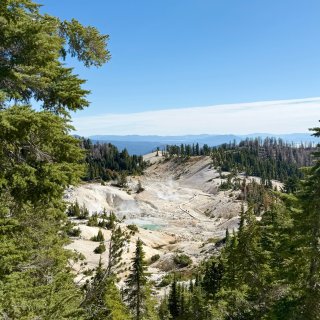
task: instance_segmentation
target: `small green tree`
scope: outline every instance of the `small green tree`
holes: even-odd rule
[[[115,285],[115,281],[114,277],[110,277],[106,276],[106,270],[104,269],[100,258],[99,264],[96,270],[96,274],[91,282],[87,287],[87,289],[84,301],[82,302],[82,306],[85,311],[86,319],[91,320],[102,320],[106,319],[115,320],[130,320],[131,318],[130,314],[127,308],[122,301],[121,296],[119,291]]]
[[[156,319],[157,317],[154,308],[154,304],[151,300],[151,292],[148,283],[147,275],[146,271],[147,267],[145,260],[144,261],[145,255],[142,245],[142,242],[139,238],[136,243],[136,249],[134,257],[132,259],[133,264],[132,265],[131,272],[128,277],[126,281],[125,298],[135,319],[137,320],[148,319]]]
[[[108,276],[112,275],[116,273],[116,270],[120,264],[122,259],[123,250],[125,243],[129,241],[129,238],[127,234],[123,231],[122,230],[120,226],[112,228],[111,236],[109,244],[109,252],[108,259],[107,274]]]
[[[221,261],[221,260],[216,259],[212,259],[208,261],[207,261],[205,265],[204,277],[203,278],[201,282],[201,284],[206,293],[212,297],[214,297],[220,289],[222,284],[223,270],[223,265]]]
[[[99,229],[98,234],[95,236],[91,237],[91,241],[102,242],[105,240],[102,232],[101,229]]]
[[[173,319],[176,319],[180,314],[180,292],[177,283],[176,277],[174,274],[174,278],[172,283],[171,286],[168,299],[168,308]]]
[[[117,220],[117,218],[115,214],[113,213],[115,212],[110,212],[106,223],[106,228],[109,230],[113,230],[115,227]]]
[[[158,310],[159,312],[159,316],[160,320],[168,320],[172,319],[170,312],[168,308],[168,298],[165,296],[161,301]]]
[[[122,171],[123,172],[120,172],[118,179],[118,186],[122,188],[123,188],[127,186],[127,176],[126,172]]]
[[[120,293],[115,285],[116,277],[116,269],[121,263],[124,243],[129,240],[126,234],[120,229],[122,228],[114,226],[111,232],[111,238],[109,243],[108,262],[107,267],[103,269],[101,258],[97,270],[96,275],[92,282],[87,285],[85,296],[82,305],[87,311],[88,315],[88,319],[98,319],[101,315],[101,319],[115,319],[113,320],[132,319],[127,309],[124,305],[120,297]],[[98,248],[103,245],[105,244],[101,244]]]

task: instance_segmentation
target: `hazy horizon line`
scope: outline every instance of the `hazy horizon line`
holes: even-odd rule
[[[100,135],[163,135],[167,136],[186,135],[199,135],[204,133],[211,135],[224,135],[231,131],[236,135],[245,135],[249,132],[277,132],[277,134],[302,133],[307,133],[309,128],[316,126],[320,116],[320,97],[314,97],[310,98],[263,101],[246,103],[224,104],[183,108],[177,108],[136,112],[121,114],[109,113],[86,117],[73,117],[73,124],[76,128],[76,133],[83,136]]]
[[[89,136],[85,137],[104,136],[127,137],[132,137],[136,136],[143,137],[149,137],[153,136],[160,137],[174,137],[195,136],[229,136],[227,135],[235,136],[239,136],[260,135],[273,135],[277,136],[286,135],[291,135],[308,134],[312,135],[312,133],[307,131],[308,132],[295,132],[283,133],[263,132],[252,132],[243,134],[229,133],[216,133],[212,134],[208,133],[192,134],[167,135],[147,134],[143,135],[139,134],[128,134],[124,135],[118,134],[107,134],[109,133],[103,134],[92,134]]]

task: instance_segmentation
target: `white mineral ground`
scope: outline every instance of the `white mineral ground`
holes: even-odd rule
[[[104,209],[114,212],[123,221],[120,225],[136,224],[139,228],[139,232],[132,236],[131,241],[124,250],[124,264],[121,268],[123,280],[127,274],[135,247],[135,242],[139,237],[143,242],[147,260],[156,254],[160,254],[160,259],[148,267],[153,280],[158,281],[167,272],[174,270],[175,266],[173,262],[174,255],[182,252],[191,257],[194,265],[214,252],[214,242],[224,237],[226,228],[236,229],[238,225],[238,217],[241,207],[241,202],[236,199],[240,192],[218,191],[221,180],[218,173],[212,166],[210,157],[194,157],[184,162],[179,164],[174,160],[165,161],[160,154],[157,158],[155,152],[144,157],[151,164],[142,176],[128,178],[128,190],[122,190],[109,184],[105,186],[98,183],[88,183],[66,190],[65,199],[70,202],[78,201],[80,205],[85,205],[91,213],[100,212]],[[89,239],[98,233],[99,228],[86,226],[84,222],[78,221],[81,232],[80,238],[76,238],[66,247],[84,254],[86,263],[85,269],[92,269],[98,265],[100,255],[92,252],[99,244]],[[110,231],[104,230],[106,248],[110,237]],[[136,193],[139,180],[145,190],[140,193]],[[108,250],[101,255],[103,263],[107,263]],[[76,263],[74,267],[76,271],[80,270],[80,264]],[[80,281],[84,278],[80,275],[76,278]]]

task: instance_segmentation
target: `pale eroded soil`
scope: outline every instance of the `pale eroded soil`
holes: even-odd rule
[[[123,275],[127,274],[131,258],[135,248],[135,241],[139,238],[143,241],[147,259],[156,254],[160,254],[160,259],[149,267],[152,279],[157,280],[167,272],[175,268],[173,261],[174,255],[182,252],[190,256],[195,264],[214,252],[214,242],[224,237],[226,228],[232,229],[238,227],[238,215],[240,211],[241,203],[237,201],[235,193],[217,191],[221,181],[217,172],[211,166],[211,161],[209,157],[196,157],[182,163],[177,160],[164,161],[161,156],[157,157],[152,154],[145,157],[151,164],[142,176],[128,178],[128,190],[121,190],[110,185],[104,186],[97,183],[83,184],[75,188],[70,188],[66,193],[66,200],[70,202],[78,201],[80,205],[85,205],[91,213],[96,212],[101,212],[104,208],[108,211],[114,211],[119,218],[124,220],[121,224],[124,229],[126,224],[135,224],[139,226],[139,232],[132,236],[131,241],[124,250],[124,265],[121,269]],[[82,230],[80,238],[75,238],[68,248],[81,252],[85,256],[87,265],[83,268],[95,268],[101,256],[92,252],[99,244],[90,240],[92,236],[97,234],[99,227],[89,227],[80,223],[79,226]],[[110,232],[104,229],[106,248],[110,237]],[[145,191],[136,194],[139,179]],[[102,254],[102,262],[107,263],[108,251]],[[77,270],[81,269],[79,263],[74,265]],[[81,280],[81,275],[77,278]]]

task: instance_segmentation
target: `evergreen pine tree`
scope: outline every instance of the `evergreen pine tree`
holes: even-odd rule
[[[223,274],[223,265],[221,261],[216,259],[212,259],[208,261],[207,260],[205,268],[204,275],[204,276],[201,282],[201,284],[206,293],[212,297],[214,297],[216,293],[220,290]]]
[[[302,301],[300,305],[304,319],[320,319],[320,213],[320,152],[319,150],[313,154],[316,161],[314,166],[310,169],[306,169],[306,178],[302,185],[302,189],[298,194],[298,198],[300,206],[300,210],[294,216],[294,226],[297,249],[294,261],[299,277],[295,277],[296,285],[296,289],[301,291],[302,295]],[[320,128],[313,128],[314,135],[320,138]]]
[[[132,259],[132,265],[131,272],[128,277],[126,281],[126,288],[124,292],[126,301],[132,313],[135,320],[147,319],[149,320],[156,319],[157,317],[154,309],[155,305],[151,298],[151,293],[150,288],[148,282],[146,270],[147,268],[145,260],[144,261],[145,254],[143,250],[142,242],[139,238],[136,243],[136,248],[134,257]]]
[[[114,276],[108,276],[106,271],[103,267],[102,262],[100,257],[99,265],[96,270],[96,273],[92,281],[87,289],[85,299],[82,303],[82,307],[86,310],[86,319],[91,320],[102,320],[106,319],[117,320],[127,320],[131,319],[130,313],[127,308],[122,301],[119,291],[115,285],[115,280]]]
[[[177,281],[176,279],[176,275],[174,275],[174,278],[172,282],[169,294],[168,301],[168,308],[173,319],[176,319],[180,314],[180,293],[178,287]]]
[[[109,252],[108,259],[107,274],[110,275],[115,274],[117,268],[120,264],[122,259],[123,249],[126,242],[129,241],[128,236],[125,232],[122,231],[120,226],[116,227],[114,227],[111,232],[111,236],[109,244]]]
[[[168,308],[168,300],[167,296],[163,296],[165,297],[161,300],[158,310],[159,312],[159,316],[160,320],[168,320],[172,319],[170,312]]]
[[[79,140],[69,135],[71,128],[68,116],[70,111],[80,110],[89,105],[85,96],[90,92],[82,88],[84,81],[75,74],[72,68],[67,68],[62,60],[69,55],[76,57],[87,66],[100,66],[109,59],[109,52],[105,49],[108,36],[102,35],[93,27],[84,27],[77,20],[65,21],[40,12],[40,6],[31,0],[11,0],[0,2],[0,57],[0,206],[0,315],[6,319],[81,319],[82,315],[80,310],[81,292],[73,281],[74,275],[70,272],[69,261],[79,258],[64,248],[68,242],[64,230],[67,223],[65,204],[63,202],[63,191],[71,184],[75,185],[83,174],[83,164],[84,153],[79,146]],[[34,111],[30,105],[35,99],[43,111]]]

